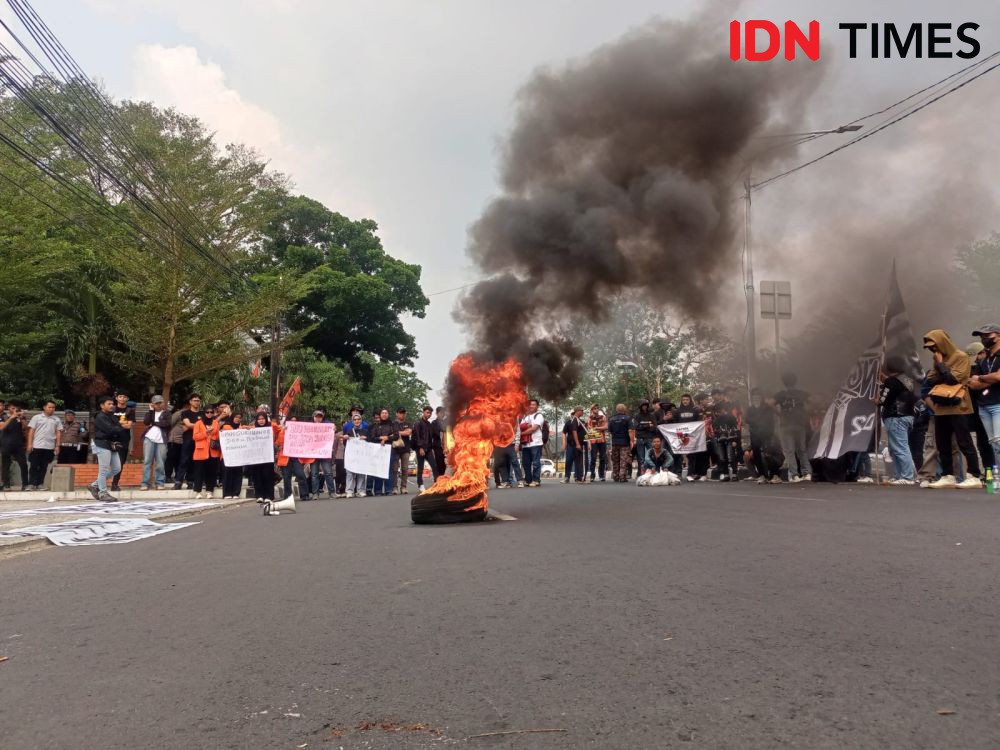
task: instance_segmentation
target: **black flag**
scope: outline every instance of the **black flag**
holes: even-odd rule
[[[876,401],[880,386],[878,376],[886,357],[900,357],[906,364],[905,373],[918,382],[922,376],[916,345],[896,277],[895,262],[893,262],[887,300],[880,335],[861,355],[828,409],[816,438],[817,442],[812,454],[813,458],[836,459],[848,452],[868,450],[877,415]]]

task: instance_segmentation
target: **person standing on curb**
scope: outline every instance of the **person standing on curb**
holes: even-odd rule
[[[107,478],[119,475],[121,471],[120,448],[131,433],[114,414],[115,402],[109,395],[99,399],[99,410],[94,421],[94,450],[99,466],[97,479],[88,488],[94,498],[102,502],[117,502],[117,498],[108,491]]]
[[[33,416],[28,425],[27,452],[31,460],[28,489],[38,490],[43,488],[48,467],[55,457],[60,447],[63,427],[60,419],[54,415],[56,404],[50,400],[45,402],[42,412]]]
[[[165,469],[165,463],[167,443],[169,437],[171,414],[164,408],[165,404],[162,395],[154,395],[150,401],[149,410],[144,417],[143,422],[146,428],[143,440],[143,452],[144,462],[142,483],[139,490],[145,491],[151,489],[151,481],[155,481],[155,489],[163,490],[166,482]]]
[[[120,441],[118,451],[120,467],[112,482],[111,492],[119,491],[121,474],[127,462],[131,447],[132,428],[135,421],[135,407],[129,405],[128,394],[123,392],[116,393],[113,414],[119,421],[122,428],[128,432],[128,437]]]

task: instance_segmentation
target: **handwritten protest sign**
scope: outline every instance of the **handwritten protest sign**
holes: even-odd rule
[[[345,450],[345,470],[358,474],[384,478],[389,478],[390,465],[392,449],[390,445],[385,445],[377,443],[370,443],[360,439],[348,439]]]
[[[289,457],[304,458],[330,459],[332,456],[335,425],[328,423],[319,423],[291,421],[285,423],[284,454]]]
[[[274,450],[272,429],[267,427],[244,430],[225,430],[220,433],[220,442],[225,464],[229,468],[235,467],[274,462]]]

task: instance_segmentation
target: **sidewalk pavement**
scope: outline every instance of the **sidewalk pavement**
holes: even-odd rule
[[[95,502],[89,492],[55,493],[44,491],[0,493],[0,513],[45,508],[46,514],[6,519],[0,519],[0,531],[7,531],[30,526],[86,518],[94,514],[60,513],[53,510],[61,505],[72,506]],[[179,507],[175,510],[143,516],[137,515],[126,515],[130,518],[146,518],[157,521],[178,520],[214,511],[227,510],[256,502],[255,498],[222,499],[218,497],[202,500],[196,500],[192,491],[183,490],[173,491],[132,491],[126,490],[115,494],[122,501],[162,501],[194,503],[215,502],[215,507],[187,508]],[[0,538],[0,558],[46,547],[53,546],[46,537],[24,537],[13,539]],[[111,513],[109,517],[127,517]],[[113,508],[115,503],[107,503],[108,508]]]

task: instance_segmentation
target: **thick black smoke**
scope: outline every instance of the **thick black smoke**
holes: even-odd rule
[[[501,192],[470,230],[470,256],[490,277],[462,298],[456,317],[470,328],[478,356],[495,361],[512,355],[523,362],[532,391],[549,400],[564,397],[578,378],[580,348],[545,335],[550,324],[576,315],[600,321],[618,292],[639,288],[653,302],[699,318],[717,303],[723,287],[740,276],[738,229],[742,227],[741,178],[752,155],[757,170],[769,164],[766,136],[802,130],[803,111],[823,69],[815,63],[746,64],[728,59],[723,34],[728,18],[716,17],[688,23],[654,21],[560,70],[539,70],[520,93],[518,119],[502,151]]]

